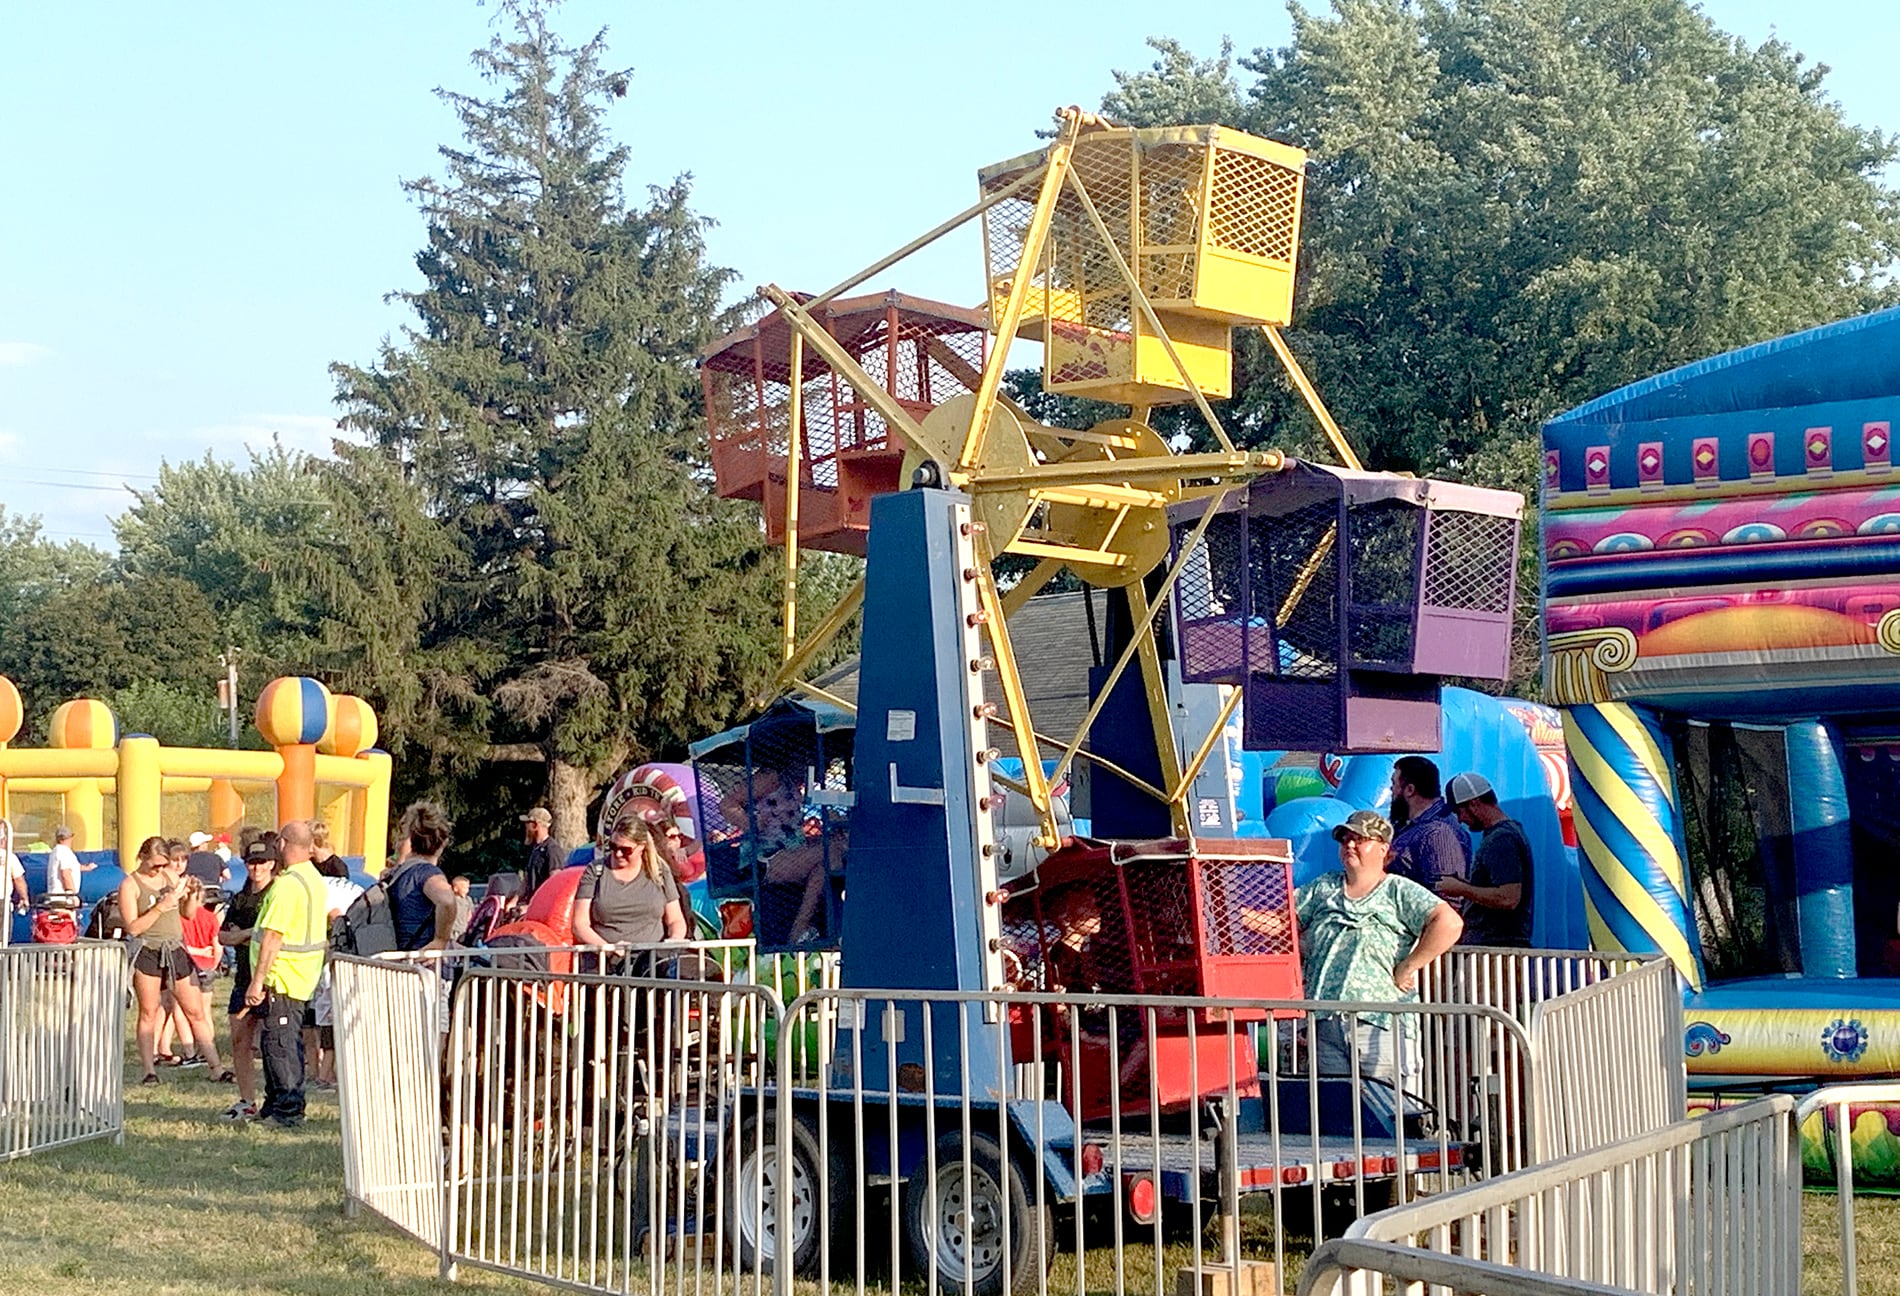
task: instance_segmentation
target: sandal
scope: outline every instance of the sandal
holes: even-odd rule
[[[154,1064],[169,1067],[181,1067],[185,1061],[182,1056],[170,1053],[161,1053],[154,1056]]]
[[[234,1084],[236,1079],[234,1070],[227,1068],[207,1077],[212,1083],[226,1084]]]
[[[156,1073],[148,1071],[142,1077],[139,1083],[143,1086],[155,1086],[159,1084],[159,1079]]]

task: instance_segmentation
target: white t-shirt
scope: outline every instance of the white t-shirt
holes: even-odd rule
[[[346,912],[351,904],[365,892],[363,888],[347,878],[326,877],[323,880],[326,893],[326,908],[328,913],[334,915]]]
[[[6,894],[5,899],[9,904],[13,900],[12,885],[14,879],[24,878],[25,872],[23,864],[15,853],[9,851],[5,852],[6,861]]]
[[[47,891],[78,893],[82,875],[80,862],[69,844],[60,843],[55,845],[49,853],[47,869]],[[61,877],[62,872],[70,872],[71,884],[67,885]]]

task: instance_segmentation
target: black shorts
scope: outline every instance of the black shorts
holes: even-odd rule
[[[248,991],[248,979],[240,979],[234,984],[230,996],[227,1010],[229,1015],[234,1017],[240,1015],[245,1009],[245,997]]]
[[[169,987],[181,981],[192,981],[196,969],[183,946],[146,946],[141,948],[133,963],[134,972],[159,979],[162,986]]]

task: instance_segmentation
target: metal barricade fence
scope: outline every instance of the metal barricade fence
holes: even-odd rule
[[[1801,1098],[1794,1112],[1795,1137],[1800,1140],[1812,1121],[1818,1124],[1816,1144],[1833,1160],[1839,1224],[1842,1289],[1846,1296],[1855,1296],[1858,1290],[1857,1243],[1854,1190],[1854,1133],[1862,1118],[1871,1116],[1885,1134],[1887,1109],[1900,1102],[1900,1081],[1874,1081],[1825,1086]]]
[[[100,1137],[124,1138],[123,1059],[129,966],[125,946],[117,942],[82,941],[71,945],[27,945],[0,947],[0,1161]]]
[[[1507,1171],[1680,1121],[1686,1115],[1686,1074],[1681,1048],[1682,1026],[1679,983],[1668,960],[1578,951],[1456,947],[1429,966],[1421,977],[1420,996],[1424,1001],[1475,1004],[1497,1008],[1529,1028],[1540,1090],[1534,1102],[1514,1105],[1538,1113],[1523,1147],[1505,1150],[1498,1163]],[[1444,1059],[1446,1088],[1465,1092],[1468,1103],[1491,1100],[1472,1091],[1477,1079],[1455,1070],[1470,1050],[1427,1035],[1426,1055]],[[1529,1075],[1498,1074],[1494,1082],[1506,1086],[1529,1083]]]
[[[1250,1271],[1242,1291],[1284,1293],[1289,1251],[1373,1209],[1462,1185],[1505,1147],[1520,1155],[1526,1088],[1481,1083],[1531,1066],[1525,1028],[1493,1008],[1437,1004],[1336,1004],[1228,999],[836,990],[805,995],[785,1012],[787,1034],[826,1016],[838,1025],[828,1067],[802,1070],[788,1050],[778,1054],[776,1165],[791,1166],[791,1182],[812,1187],[794,1211],[774,1213],[781,1296],[794,1275],[863,1292],[867,1282],[981,1296],[1055,1288],[1174,1291],[1176,1272]],[[1422,1096],[1453,1091],[1430,1073],[1446,1069],[1419,1054],[1420,1022],[1436,1019],[1436,1035],[1471,1047],[1458,1069],[1504,1101],[1435,1109]],[[1219,1220],[1214,1238],[1196,1225]]]
[[[1382,1289],[1381,1279],[1394,1279],[1406,1284],[1428,1284],[1431,1291],[1453,1291],[1463,1296],[1637,1296],[1631,1289],[1535,1274],[1485,1261],[1421,1250],[1400,1244],[1356,1239],[1330,1240],[1314,1253],[1301,1276],[1299,1296],[1328,1296],[1333,1293],[1367,1296]]]
[[[1800,1167],[1792,1097],[1777,1095],[1625,1139],[1620,1142],[1372,1215],[1355,1223],[1346,1235],[1468,1257],[1546,1275],[1682,1296],[1790,1296],[1800,1290]]]
[[[332,956],[324,972],[331,982],[347,1204],[367,1208],[440,1252],[444,1246],[443,1068],[450,1021],[450,988],[466,972],[495,962],[568,960],[599,955],[593,946],[452,948],[425,954],[363,958]],[[750,941],[703,942],[690,947],[725,974],[742,972],[753,946]],[[677,954],[684,946],[613,947],[623,957],[662,948]]]
[[[456,955],[452,1015],[438,1013],[446,981],[436,969],[337,959],[338,1043],[349,1193],[438,1250],[445,1274],[464,1263],[582,1290],[788,1290],[795,1275],[818,1282],[998,1296],[1004,1291],[1175,1289],[1175,1272],[1251,1271],[1241,1292],[1285,1292],[1288,1261],[1359,1216],[1525,1165],[1544,1092],[1532,1025],[1494,1006],[837,990],[835,961],[761,959],[741,942],[624,950],[640,977],[555,969],[554,951],[511,949]],[[778,989],[801,979],[815,987],[783,1011]],[[1606,1000],[1603,1012],[1633,1010],[1629,996]],[[1635,1021],[1617,1021],[1614,1039],[1641,1033]]]
[[[1441,956],[1421,972],[1419,995],[1422,1001],[1478,1004],[1497,1008],[1529,1026],[1535,1005],[1618,976],[1641,965],[1642,957],[1589,951],[1468,946],[1458,946]]]
[[[1535,1057],[1532,1150],[1536,1164],[1585,1151],[1682,1121],[1687,1115],[1681,986],[1672,963],[1659,957],[1613,977],[1534,1004],[1530,1024],[1532,1053]]]
[[[441,1140],[440,1041],[439,1022],[444,983],[438,968],[410,961],[334,957],[329,965],[347,1207],[365,1207],[438,1251],[442,1240],[443,1157]]]
[[[769,1257],[755,1243],[771,1219],[770,1120],[764,1062],[781,1013],[772,988],[716,980],[715,965],[693,963],[706,979],[537,973],[471,967],[456,984],[447,1058],[447,1187],[442,1253],[446,1275],[464,1264],[586,1290],[617,1291],[723,1287],[747,1274],[758,1288]],[[751,1246],[736,1220],[752,1220]]]

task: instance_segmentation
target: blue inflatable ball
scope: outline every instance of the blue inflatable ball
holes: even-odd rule
[[[1266,817],[1266,837],[1288,839],[1292,844],[1295,859],[1294,870],[1295,885],[1300,885],[1322,874],[1339,868],[1337,845],[1332,836],[1333,830],[1345,821],[1356,807],[1334,797],[1304,797],[1278,806]]]

